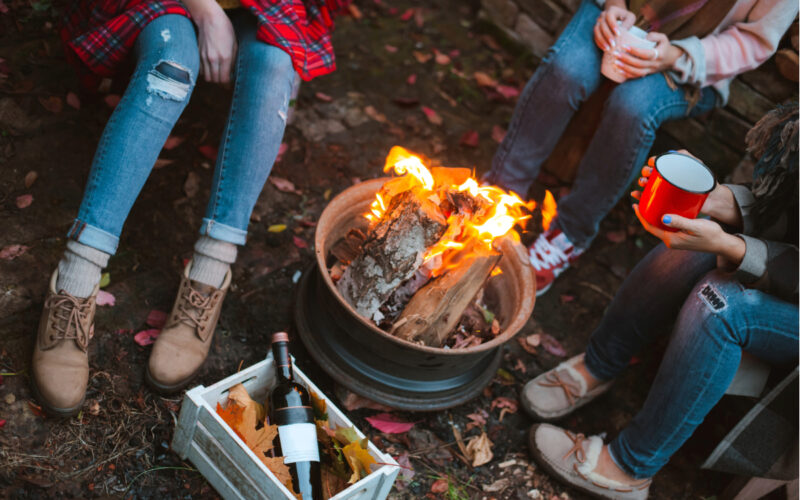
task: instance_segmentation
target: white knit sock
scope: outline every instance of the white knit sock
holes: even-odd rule
[[[101,251],[73,240],[68,240],[66,250],[58,265],[58,276],[56,286],[56,292],[64,291],[78,298],[87,298],[92,294],[96,285],[100,282],[102,269],[106,267],[110,255]]]
[[[217,288],[221,287],[232,263],[235,262],[237,254],[237,246],[231,243],[219,240],[206,236],[201,236],[195,244],[192,264],[189,274],[189,279]]]

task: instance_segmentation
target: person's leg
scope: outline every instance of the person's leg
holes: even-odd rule
[[[186,268],[172,313],[153,347],[146,372],[146,381],[160,392],[174,392],[184,387],[200,369],[208,354],[223,300],[231,281],[230,266],[236,258],[236,246],[245,244],[250,215],[276,158],[283,135],[295,74],[290,57],[283,50],[256,40],[256,19],[246,10],[231,13],[238,40],[238,51],[234,78],[232,103],[219,150],[209,203],[191,264]]]
[[[662,73],[625,82],[614,89],[607,101],[601,121],[580,164],[570,193],[559,200],[556,225],[576,247],[585,249],[589,246],[599,230],[600,222],[626,192],[627,188],[636,177],[655,139],[656,130],[663,122],[707,112],[715,106],[718,98],[716,92],[709,87],[702,90],[700,100],[691,109],[684,88],[671,89]]]
[[[616,293],[613,300],[590,338],[585,357],[585,370],[596,380],[608,381],[617,377],[629,364],[631,358],[640,352],[671,325],[689,293],[701,277],[716,267],[716,258],[713,254],[670,249],[661,243],[639,262],[626,278]]]
[[[798,306],[760,291],[747,289],[724,273],[715,270],[698,282],[681,309],[673,334],[655,380],[643,408],[609,446],[610,456],[621,469],[634,478],[652,477],[690,436],[712,408],[724,394],[738,368],[744,350],[772,364],[781,365],[797,362],[798,354]]]
[[[491,170],[484,176],[484,181],[497,185],[525,197],[531,184],[537,178],[541,165],[551,153],[572,117],[579,107],[598,87],[602,78],[600,71],[602,52],[595,44],[593,38],[593,28],[601,11],[593,0],[585,0],[557,41],[551,48],[524,89],[517,103],[507,134],[494,157]]]
[[[106,125],[97,148],[78,215],[68,234],[70,240],[66,254],[59,266],[58,288],[79,297],[87,297],[100,278],[100,272],[107,262],[108,256],[115,253],[124,222],[148,176],[171,130],[187,103],[194,85],[199,62],[196,37],[192,23],[188,18],[178,15],[165,15],[154,20],[144,28],[137,39],[134,53],[137,58],[136,68],[125,92]]]

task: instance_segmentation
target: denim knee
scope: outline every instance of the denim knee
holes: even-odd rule
[[[240,64],[245,64],[247,73],[251,73],[250,78],[268,78],[272,81],[286,81],[290,88],[294,81],[295,73],[292,62],[291,57],[283,50],[256,40],[243,43],[239,48],[240,53],[238,59]]]
[[[153,21],[140,36],[141,38],[139,69],[146,71],[145,78],[148,103],[152,102],[152,95],[168,100],[182,102],[187,101],[196,83],[200,64],[197,42],[192,22],[183,16],[167,15]]]
[[[593,47],[577,48],[567,46],[560,49],[554,47],[552,53],[543,61],[543,65],[547,65],[551,77],[547,84],[561,90],[569,99],[572,106],[576,109],[595,91],[600,82],[599,55],[588,52],[597,50]],[[598,70],[594,71],[595,66]]]
[[[743,341],[737,328],[731,328],[731,324],[737,324],[735,317],[740,309],[737,305],[749,299],[745,288],[730,275],[719,270],[715,270],[706,274],[697,283],[687,298],[681,310],[675,330],[677,334],[696,334],[711,335],[718,338],[722,342],[731,342],[741,345]]]
[[[627,85],[623,84],[616,87],[611,93],[606,103],[606,113],[615,117],[615,122],[619,124],[621,130],[627,127],[639,126],[654,131],[658,128],[657,117],[652,105],[653,97],[645,85]]]

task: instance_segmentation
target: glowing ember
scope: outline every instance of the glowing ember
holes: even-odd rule
[[[469,254],[491,252],[494,241],[502,237],[520,238],[514,226],[524,227],[537,204],[533,201],[525,202],[515,193],[507,192],[496,186],[481,186],[468,169],[428,168],[422,158],[399,146],[394,146],[387,156],[384,172],[393,172],[399,176],[385,183],[365,216],[373,224],[383,217],[392,198],[398,194],[410,190],[420,199],[428,199],[440,207],[447,218],[447,229],[439,241],[427,250],[423,260],[434,276],[456,266]],[[543,227],[547,229],[556,214],[556,204],[552,195],[548,190],[541,207]],[[499,267],[492,275],[499,274]]]

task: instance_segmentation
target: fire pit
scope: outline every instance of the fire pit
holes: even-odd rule
[[[359,314],[340,293],[328,270],[336,260],[331,253],[332,247],[345,238],[352,229],[365,229],[369,223],[364,216],[375,202],[376,194],[389,179],[383,178],[361,183],[346,190],[333,199],[319,219],[315,238],[316,266],[303,276],[296,298],[295,319],[299,335],[318,364],[335,380],[352,391],[375,401],[400,409],[433,411],[456,406],[478,395],[494,376],[501,357],[501,346],[519,331],[532,313],[535,297],[535,281],[524,247],[511,238],[502,238],[494,244],[502,254],[497,266],[500,270],[485,283],[484,295],[493,305],[500,331],[494,338],[470,347],[455,349],[432,347],[401,339],[377,327],[375,323]]]

